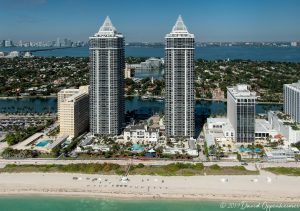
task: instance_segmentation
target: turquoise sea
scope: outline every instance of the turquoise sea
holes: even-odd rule
[[[70,197],[40,197],[29,196],[31,197],[8,196],[6,197],[0,197],[0,210],[3,211],[211,211],[230,210],[234,211],[241,210],[254,211],[258,210],[267,211],[285,210],[286,211],[298,210],[300,208],[273,208],[269,210],[266,209],[268,205],[275,206],[281,205],[278,203],[265,203],[251,202],[253,203],[243,202],[238,203],[230,202],[216,202],[194,201],[163,200],[127,200],[105,199],[90,198]]]

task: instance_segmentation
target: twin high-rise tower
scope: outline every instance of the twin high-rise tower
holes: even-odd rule
[[[90,59],[91,63],[90,72],[90,130],[93,134],[106,135],[115,135],[120,134],[123,125],[125,112],[124,93],[124,70],[125,66],[124,45],[124,38],[122,34],[118,33],[116,29],[112,24],[108,16],[97,33],[94,36],[90,37]]]
[[[189,33],[180,15],[171,32],[172,33],[166,35],[165,52],[165,71],[166,85],[165,118],[166,134],[170,137],[194,137],[194,109],[195,105],[194,96],[194,35]]]
[[[125,105],[124,96],[124,37],[116,31],[109,18],[107,17],[100,29],[94,36],[90,37],[90,57],[91,61],[90,82],[90,129],[93,134],[106,135],[116,135],[121,133],[124,120],[124,109]],[[194,35],[189,33],[180,15],[170,34],[166,34],[165,61],[166,83],[165,123],[166,125],[166,135],[170,137],[194,137],[194,109],[195,105],[194,96]]]

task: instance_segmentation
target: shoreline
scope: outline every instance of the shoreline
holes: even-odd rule
[[[3,99],[24,99],[41,98],[45,98],[43,99],[52,98],[57,98],[57,95],[48,95],[46,96],[0,96],[0,100]],[[227,99],[218,99],[200,98],[195,98],[195,101],[205,101],[222,102],[227,102]],[[257,101],[256,104],[273,104],[280,105],[284,103],[282,102],[271,102]],[[129,97],[137,97],[141,98],[143,96],[139,95],[125,95],[125,98]],[[153,100],[156,100],[163,96],[154,96],[156,97],[152,97]],[[163,100],[165,99],[163,98],[161,99]]]
[[[128,201],[166,201],[171,202],[175,201],[186,202],[210,202],[214,203],[221,202],[243,202],[256,203],[260,202],[277,203],[285,203],[289,204],[295,203],[299,203],[299,201],[289,200],[284,199],[280,200],[272,199],[264,200],[263,198],[242,198],[242,201],[237,195],[229,195],[229,197],[219,197],[215,195],[213,197],[212,195],[197,197],[194,195],[184,195],[184,197],[179,195],[171,197],[167,195],[165,196],[159,195],[139,195],[127,193],[125,194],[120,194],[116,193],[112,194],[111,193],[107,194],[106,192],[100,193],[74,192],[54,192],[48,191],[50,192],[36,191],[26,191],[22,192],[14,192],[6,193],[0,192],[0,198],[3,197],[55,197],[72,198],[103,199],[109,200]],[[246,195],[242,196],[246,197]]]
[[[32,190],[26,190],[22,192],[18,191],[4,192],[0,192],[0,198],[3,197],[53,197],[76,198],[106,199],[116,200],[123,201],[158,201],[169,201],[196,202],[194,201],[203,202],[258,202],[281,203],[300,203],[296,197],[291,199],[290,197],[275,198],[253,197],[250,195],[227,195],[225,198],[223,195],[211,194],[204,195],[186,194],[179,194],[175,195],[165,194],[147,194],[149,195],[143,194],[143,195],[131,193],[125,193],[123,194],[119,193],[103,192],[99,193],[82,191],[80,192],[73,192],[69,191],[61,192],[62,191],[57,192],[49,190],[43,190],[45,191],[38,190],[40,191]]]
[[[57,98],[57,95],[48,95],[46,96],[0,96],[0,100],[2,99],[6,100],[4,99],[25,99],[40,98],[45,98],[43,99],[52,98]]]
[[[275,175],[265,172],[260,175],[243,176],[193,176],[187,177],[181,176],[175,177],[171,177],[140,175],[129,176],[129,180],[126,184],[120,181],[120,176],[110,175],[95,175],[71,173],[0,173],[0,197],[11,196],[52,196],[75,197],[98,198],[124,200],[165,200],[196,201],[207,201],[218,202],[222,201],[235,202],[275,202],[300,203],[300,190],[294,187],[300,186],[300,177],[284,176]],[[272,183],[265,182],[267,177],[272,178]],[[228,178],[228,182],[220,181],[224,178]],[[252,181],[256,178],[257,182]]]

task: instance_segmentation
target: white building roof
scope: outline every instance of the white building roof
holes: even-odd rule
[[[175,24],[172,29],[172,33],[189,33],[186,26],[185,25],[181,16],[180,14]]]
[[[256,92],[251,92],[248,85],[244,84],[238,84],[238,85],[231,87],[227,87],[227,89],[235,98],[244,97],[253,97],[255,98],[256,96]]]
[[[234,128],[233,127],[228,120],[228,123],[225,125],[224,125],[222,129],[223,129],[223,132],[234,132]]]
[[[204,137],[206,137],[207,146],[210,147],[210,146],[215,144],[214,138],[213,134],[208,134]]]
[[[272,129],[271,125],[270,124],[267,120],[263,119],[255,119],[255,132],[258,133],[267,133],[271,131]]]
[[[75,94],[67,98],[66,98],[65,102],[74,102],[78,100],[79,99],[84,96],[84,97],[88,95],[88,93],[84,92],[79,92]]]
[[[194,34],[189,33],[187,28],[181,16],[180,14],[175,24],[172,29],[171,33],[166,35],[167,38],[174,37],[185,37],[194,38]]]
[[[286,84],[284,85],[289,86],[295,88],[300,91],[300,80],[298,80],[298,82],[290,84]]]
[[[228,123],[228,119],[226,118],[207,118],[207,123],[210,124],[217,123],[221,124],[224,123]]]
[[[56,137],[56,141],[55,139],[51,144],[46,147],[49,149],[53,149],[54,148],[58,145],[65,141],[68,137],[68,135],[64,135],[62,136],[61,136],[57,138]]]
[[[122,35],[118,33],[116,29],[113,25],[108,15],[105,20],[99,30],[94,36],[97,37],[113,37],[118,36],[118,37],[122,36]]]

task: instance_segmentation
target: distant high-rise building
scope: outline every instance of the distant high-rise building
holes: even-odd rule
[[[293,41],[295,42],[291,42],[291,47],[297,47],[297,42]]]
[[[194,137],[195,120],[194,113],[195,106],[194,93],[194,34],[189,33],[180,15],[176,23],[170,33],[166,35],[165,56],[166,97],[165,112],[166,135],[170,137]]]
[[[5,57],[10,58],[12,58],[19,57],[20,53],[17,51],[12,51]]]
[[[60,38],[57,38],[56,43],[56,47],[61,47]]]
[[[65,135],[72,137],[76,137],[82,133],[88,130],[89,122],[89,90],[88,86],[83,86],[78,89],[67,89],[61,90],[58,94],[58,119],[60,126],[60,134]]]
[[[235,138],[238,143],[250,143],[254,142],[255,138],[255,113],[256,93],[249,90],[248,85],[239,85],[232,87],[227,87],[227,117],[229,120],[235,131]]]
[[[72,45],[72,41],[66,38],[65,38],[61,44],[62,47],[71,47]]]
[[[125,115],[124,84],[124,70],[125,66],[124,45],[124,38],[122,34],[118,33],[116,29],[112,24],[108,16],[97,33],[91,37],[89,42],[91,66],[90,69],[90,88],[91,86],[90,95],[90,129],[93,134],[106,135],[116,135],[121,133]]]
[[[293,120],[300,124],[300,79],[297,83],[287,84],[284,85],[284,112],[289,115],[290,115]]]
[[[12,41],[10,40],[5,40],[4,43],[4,47],[12,47],[13,45]]]

